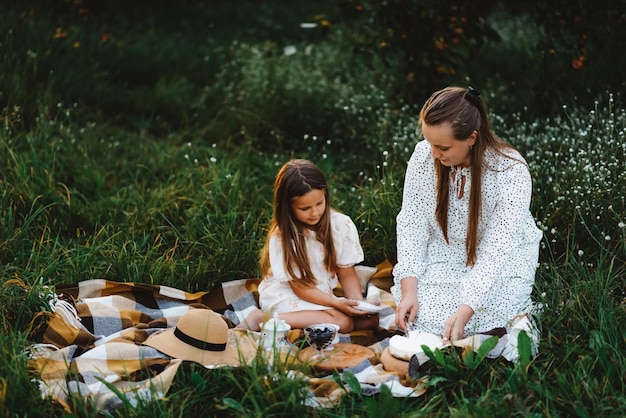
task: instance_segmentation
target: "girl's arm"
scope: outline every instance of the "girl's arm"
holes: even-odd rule
[[[357,301],[346,298],[338,298],[332,295],[328,294],[313,286],[311,287],[304,287],[296,284],[292,281],[289,281],[290,285],[296,296],[303,300],[336,309],[346,314],[353,316],[368,314],[366,312],[355,309],[353,306],[357,305]]]
[[[336,298],[322,291],[318,288],[314,286],[304,286],[296,283],[292,279],[289,283],[296,296],[308,302],[320,305],[331,307],[335,308],[335,300]]]
[[[347,298],[355,300],[363,300],[363,290],[359,279],[356,273],[354,266],[344,268],[339,268],[337,272],[338,277],[342,288],[346,297]]]
[[[333,233],[333,243],[337,257],[337,276],[345,296],[345,298],[339,298],[333,297],[335,300],[335,308],[351,316],[360,316],[368,313],[355,309],[353,306],[357,305],[357,301],[363,301],[363,290],[354,266],[363,261],[364,257],[363,250],[360,244],[358,232],[355,224],[349,216],[333,211],[331,217]]]

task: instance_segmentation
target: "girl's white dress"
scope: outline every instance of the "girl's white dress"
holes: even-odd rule
[[[451,168],[448,232],[449,243],[446,242],[435,216],[437,190],[436,175],[430,145],[425,141],[419,141],[408,163],[405,179],[402,208],[397,217],[397,263],[393,268],[394,284],[391,290],[398,304],[401,299],[400,282],[403,278],[411,276],[419,278],[417,289],[419,312],[415,325],[420,331],[441,334],[445,320],[454,313],[460,304],[466,304],[476,312],[465,327],[465,335],[484,332],[500,327],[506,327],[516,315],[531,311],[531,295],[537,266],[539,245],[542,235],[529,210],[532,188],[532,179],[522,156],[512,149],[504,151],[511,159],[488,150],[485,156],[482,184],[482,211],[479,224],[476,261],[473,267],[467,267],[465,245],[468,220],[471,173],[470,168]]]
[[[260,306],[263,311],[280,313],[307,310],[321,310],[330,309],[330,307],[311,303],[297,297],[291,288],[289,281],[299,279],[288,276],[284,264],[282,244],[278,234],[274,234],[269,240],[269,251],[271,271],[269,275],[263,279],[258,289]],[[350,217],[333,210],[331,214],[331,225],[332,235],[338,266],[342,268],[350,267],[363,261],[364,256],[356,227]],[[323,264],[325,252],[322,243],[316,240],[314,231],[310,231],[306,240],[306,246],[312,271],[318,282],[316,287],[328,294],[333,295],[333,290],[338,284],[338,279],[336,273],[327,271]]]

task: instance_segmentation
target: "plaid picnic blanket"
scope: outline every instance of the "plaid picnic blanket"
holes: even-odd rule
[[[95,279],[80,282],[73,286],[61,286],[57,288],[53,314],[49,321],[41,343],[31,347],[32,366],[39,372],[41,390],[45,396],[52,397],[71,412],[71,398],[78,396],[95,403],[98,409],[111,411],[121,406],[135,405],[138,401],[163,397],[168,391],[182,361],[170,357],[143,343],[151,334],[176,325],[179,318],[190,309],[199,307],[211,309],[221,314],[232,327],[245,318],[248,312],[258,306],[258,279],[246,279],[227,282],[208,292],[189,293],[172,287]],[[388,339],[393,333],[394,303],[389,291],[391,265],[386,262],[376,267],[362,268],[359,272],[362,283],[377,292],[384,307],[380,314],[380,326],[378,330],[358,331],[341,336],[341,341],[360,344],[370,347],[378,356],[387,345]],[[384,384],[397,396],[419,396],[424,390],[420,384],[396,373],[386,371],[375,357],[349,369],[343,369],[356,376],[366,394],[376,394]],[[310,398],[307,403],[318,406],[330,407],[338,402],[346,390],[330,377],[326,377],[307,376]],[[259,333],[240,331],[250,344],[256,344]],[[291,330],[290,339],[296,339],[300,330]]]

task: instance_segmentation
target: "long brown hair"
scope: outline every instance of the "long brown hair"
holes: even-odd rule
[[[327,271],[336,271],[337,267],[335,250],[332,239],[330,219],[331,209],[327,181],[321,170],[313,163],[307,160],[295,159],[285,163],[278,173],[275,181],[273,213],[267,238],[261,253],[260,265],[262,277],[266,277],[270,273],[269,246],[270,238],[275,234],[279,234],[282,246],[284,267],[289,277],[301,279],[293,281],[297,285],[313,286],[318,282],[312,273],[306,246],[305,234],[309,229],[314,229],[317,241],[321,242],[325,251],[324,263]],[[313,228],[298,221],[292,212],[291,202],[312,190],[322,190],[325,195],[325,210],[318,224]]]
[[[432,94],[423,106],[420,113],[420,124],[435,125],[446,123],[451,125],[454,138],[460,141],[467,140],[476,130],[477,134],[475,142],[470,149],[471,186],[469,201],[468,227],[466,239],[466,266],[473,266],[475,262],[478,243],[478,228],[481,209],[481,192],[483,167],[490,168],[486,166],[484,159],[485,152],[489,149],[501,154],[503,149],[513,147],[500,139],[492,132],[485,105],[476,90],[457,87],[447,87]],[[439,160],[435,159],[435,166],[437,177],[437,195],[436,218],[447,242],[448,238],[448,220],[450,167],[444,166]]]

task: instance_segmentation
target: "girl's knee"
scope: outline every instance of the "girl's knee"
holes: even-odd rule
[[[355,326],[355,322],[352,317],[345,315],[344,314],[342,318],[338,318],[337,323],[338,326],[339,324],[339,332],[342,333],[348,333],[354,330]]]

